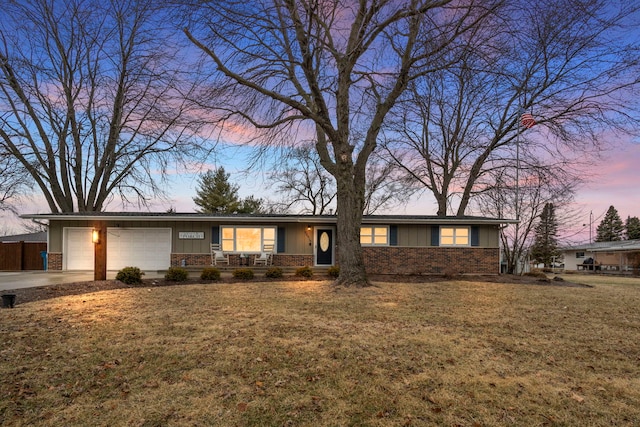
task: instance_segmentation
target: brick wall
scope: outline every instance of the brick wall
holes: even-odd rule
[[[483,248],[465,247],[461,248],[445,247],[389,247],[364,247],[363,251],[365,266],[369,274],[413,274],[417,275],[442,274],[499,274],[499,248]],[[289,267],[314,266],[314,260],[312,255],[297,255],[275,254],[273,260],[273,266]],[[187,266],[207,266],[211,264],[210,254],[171,254],[171,266],[181,266],[181,260],[185,259]],[[241,266],[240,257],[236,254],[230,254],[230,266]],[[249,266],[253,265],[254,254],[248,258]]]
[[[273,258],[273,265],[285,267],[313,266],[313,255],[292,255],[276,254]],[[208,254],[171,254],[171,266],[181,266],[183,258],[187,266],[207,266],[211,265],[211,256]],[[248,259],[243,259],[237,254],[229,254],[229,266],[234,266],[238,267],[248,264],[250,266],[254,265],[254,254],[249,255]],[[226,264],[221,265],[226,267]]]
[[[62,270],[63,253],[48,253],[47,256],[47,269],[52,271],[57,270]]]
[[[461,248],[445,247],[389,247],[363,247],[363,253],[365,265],[368,273],[376,274],[499,274],[499,248],[483,248],[465,247]]]

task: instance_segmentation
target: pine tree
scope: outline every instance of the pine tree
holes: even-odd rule
[[[618,241],[622,240],[624,225],[617,211],[614,206],[610,206],[601,223],[597,226],[595,242],[601,242]]]
[[[256,198],[253,196],[249,196],[242,200],[240,208],[239,207],[238,213],[255,214],[265,213],[266,209],[264,200],[261,198]]]
[[[547,203],[544,207],[537,225],[535,229],[535,240],[530,252],[537,263],[543,263],[546,267],[550,267],[554,258],[560,254],[558,247],[557,235],[558,227],[557,220],[555,216],[555,209],[553,203]]]
[[[223,214],[251,214],[262,213],[265,209],[265,200],[251,196],[244,199],[240,199],[238,194],[239,186],[229,183],[230,174],[225,172],[224,168],[221,167],[214,172],[210,170],[199,177],[199,187],[196,191],[197,196],[193,198],[194,202],[202,209],[198,211],[202,213]]]
[[[637,217],[632,217],[628,216],[625,224],[626,234],[626,238],[629,240],[633,240],[640,239],[640,219]]]
[[[223,214],[237,213],[241,205],[241,202],[238,196],[239,185],[230,184],[229,180],[230,174],[225,172],[224,168],[220,167],[215,172],[210,170],[199,177],[199,188],[196,189],[196,195],[193,199],[196,205],[200,207],[199,213]]]

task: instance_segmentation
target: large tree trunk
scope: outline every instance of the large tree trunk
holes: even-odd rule
[[[362,249],[360,241],[360,230],[363,213],[363,202],[362,191],[358,191],[357,186],[353,179],[346,179],[342,176],[338,181],[338,193],[337,231],[338,261],[340,268],[340,274],[334,285],[343,286],[365,287],[370,285],[366,273]]]

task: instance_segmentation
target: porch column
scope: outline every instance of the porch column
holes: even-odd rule
[[[92,238],[94,245],[94,281],[102,280],[106,280],[107,254],[107,240],[106,223],[102,221],[94,223],[92,234]]]

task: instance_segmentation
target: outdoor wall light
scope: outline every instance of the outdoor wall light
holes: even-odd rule
[[[310,225],[307,225],[307,227],[305,233],[306,236],[309,242],[309,245],[312,246],[312,239],[310,233],[312,229]]]
[[[93,229],[92,232],[92,241],[95,245],[96,244],[100,243],[100,234],[99,230],[95,229]]]

